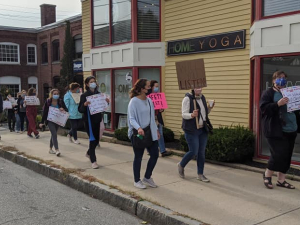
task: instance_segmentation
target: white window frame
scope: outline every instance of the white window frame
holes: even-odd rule
[[[20,66],[20,48],[19,44],[14,43],[10,42],[0,42],[0,45],[8,45],[17,46],[18,48],[18,62],[8,62],[0,61],[0,64],[10,64],[15,65],[19,64]]]
[[[37,49],[35,44],[27,44],[26,51],[27,49],[27,64],[30,65],[37,65]],[[29,62],[28,61],[28,47],[34,47],[35,49],[35,63]]]

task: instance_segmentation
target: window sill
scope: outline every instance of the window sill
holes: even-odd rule
[[[54,61],[53,60],[52,65],[59,64],[62,62],[58,61]]]
[[[42,66],[47,66],[49,64],[47,63],[41,63]]]
[[[19,63],[14,63],[4,62],[0,62],[0,65],[22,65]]]
[[[35,64],[31,63],[27,63],[27,66],[37,66],[36,62]]]

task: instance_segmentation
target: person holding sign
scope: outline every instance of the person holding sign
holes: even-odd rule
[[[15,124],[16,120],[15,115],[15,111],[17,110],[16,105],[13,105],[17,103],[16,102],[13,97],[9,94],[7,97],[7,101],[11,102],[12,106],[12,108],[8,109],[7,110],[7,118],[10,132],[16,131],[15,130]]]
[[[94,95],[96,95],[100,93],[97,89],[97,85],[96,80],[94,76],[90,76],[85,79],[85,84],[86,92],[82,94],[80,98],[80,102],[78,107],[78,111],[84,115],[83,118],[84,118],[85,126],[86,131],[89,137],[89,148],[86,154],[86,155],[90,160],[92,164],[92,168],[94,169],[98,169],[99,168],[96,157],[95,150],[99,142],[100,124],[100,123],[102,119],[102,114],[98,113],[91,115],[88,105],[92,103],[88,101],[87,102],[87,97]],[[105,102],[109,103],[109,99],[107,97]]]
[[[280,187],[291,189],[295,189],[295,187],[286,181],[286,174],[290,167],[290,165],[298,129],[295,112],[287,112],[287,104],[290,100],[286,97],[283,97],[281,91],[286,85],[287,81],[287,75],[282,71],[278,71],[273,74],[272,82],[273,86],[265,91],[262,95],[260,102],[260,108],[262,115],[262,128],[264,135],[266,138],[270,149],[271,155],[268,162],[267,168],[263,175],[264,185],[269,189],[273,189],[272,178],[274,171],[278,172],[278,179],[276,185]]]
[[[180,163],[178,163],[178,171],[181,178],[185,178],[184,169],[185,167],[193,157],[197,156],[197,171],[198,177],[196,178],[203,182],[207,182],[211,181],[204,175],[205,151],[208,138],[208,130],[207,126],[211,126],[210,121],[208,115],[214,107],[214,104],[211,106],[207,104],[205,97],[202,93],[202,88],[192,89],[192,93],[187,93],[185,97],[182,102],[182,116],[183,120],[182,124],[182,128],[184,131],[189,150],[185,155]],[[196,122],[197,117],[199,122],[199,127],[197,127]],[[194,106],[194,98],[196,101],[196,109]]]
[[[36,123],[37,111],[37,107],[34,105],[27,105],[26,107],[26,101],[24,101],[24,105],[26,108],[26,114],[28,121],[28,125],[27,136],[31,138],[33,138],[32,133],[34,133],[36,139],[38,139],[40,137],[39,133],[36,128]],[[36,89],[34,88],[30,88],[28,91],[28,96],[36,96]]]
[[[172,155],[172,152],[166,150],[165,145],[165,143],[163,133],[164,120],[163,122],[162,112],[163,114],[164,110],[162,109],[158,110],[155,110],[155,118],[158,128],[160,134],[160,138],[158,141],[159,149],[162,157],[164,157]],[[148,95],[152,93],[158,93],[159,91],[159,85],[157,81],[155,80],[151,80],[150,85],[151,89],[149,90]]]
[[[65,94],[64,98],[64,102],[68,110],[70,117],[69,115],[69,119],[71,123],[71,128],[68,134],[68,138],[71,143],[80,144],[80,143],[77,137],[77,131],[79,124],[79,123],[82,118],[82,114],[78,111],[78,106],[79,102],[76,102],[73,96],[75,96],[72,94],[80,94],[80,89],[79,91],[80,85],[77,83],[72,83],[69,85],[69,89],[71,89]],[[72,139],[73,136],[74,142]]]
[[[58,145],[57,134],[59,127],[59,125],[53,122],[48,120],[49,108],[52,107],[59,109],[61,111],[65,111],[67,112],[68,110],[63,100],[59,98],[59,90],[57,89],[52,89],[49,94],[49,97],[45,103],[43,109],[42,123],[39,125],[41,129],[44,125],[48,125],[49,129],[51,133],[50,144],[49,154],[56,154],[56,156],[60,156],[61,153],[60,153]],[[54,151],[53,149],[54,146]]]
[[[26,116],[26,110],[25,101],[25,97],[27,93],[25,90],[22,90],[21,94],[18,98],[17,102],[18,106],[18,112],[20,119],[20,133],[22,134],[24,131],[24,123]],[[28,122],[26,118],[27,127],[28,126]]]
[[[130,93],[130,97],[131,99],[128,106],[128,136],[131,141],[133,147],[134,155],[133,169],[134,173],[134,186],[141,189],[146,189],[146,184],[151,187],[156,188],[157,186],[152,178],[152,173],[156,165],[159,156],[158,143],[160,136],[155,120],[155,114],[153,102],[146,95],[150,87],[150,82],[145,79],[139,79],[131,90]],[[150,155],[145,174],[143,180],[140,180],[140,176],[141,164],[145,148],[147,148]]]

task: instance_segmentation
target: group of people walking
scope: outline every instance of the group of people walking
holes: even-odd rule
[[[134,158],[133,164],[134,186],[143,190],[148,186],[155,188],[157,186],[152,177],[153,171],[157,163],[160,151],[162,158],[172,153],[166,150],[163,137],[163,120],[162,116],[163,110],[155,110],[153,102],[146,95],[159,92],[159,86],[157,81],[151,81],[144,79],[139,79],[134,85],[130,92],[130,101],[128,107],[128,136],[133,146]],[[287,74],[282,71],[277,71],[273,76],[273,86],[262,94],[260,104],[263,132],[268,142],[271,153],[267,168],[263,176],[264,185],[269,189],[273,189],[272,178],[274,172],[278,172],[277,186],[292,189],[296,188],[286,181],[286,174],[290,167],[291,160],[298,128],[295,113],[287,113],[288,98],[283,97],[281,91],[286,85]],[[91,115],[88,105],[92,103],[87,101],[87,97],[95,94],[99,94],[97,82],[93,75],[85,79],[85,86],[86,92],[81,95],[80,102],[76,103],[71,93],[79,93],[80,84],[76,83],[70,84],[68,92],[64,95],[64,99],[60,98],[59,90],[55,89],[51,90],[50,94],[43,108],[42,122],[40,126],[48,125],[51,134],[49,154],[60,155],[57,137],[59,125],[47,120],[49,107],[55,107],[62,111],[68,112],[71,123],[71,129],[68,135],[69,141],[78,144],[77,131],[79,123],[83,116],[86,131],[90,139],[86,156],[92,164],[93,169],[99,168],[97,161],[95,150],[99,142],[101,133],[100,129],[103,118],[101,113]],[[185,167],[193,158],[197,158],[197,178],[203,182],[211,182],[204,174],[205,152],[209,131],[208,126],[212,127],[208,116],[215,104],[208,104],[200,88],[195,88],[185,95],[182,101],[182,127],[189,150],[178,164],[178,174],[181,178],[185,178]],[[34,121],[37,114],[36,106],[26,106],[25,95],[33,96],[37,91],[32,87],[28,92],[24,91],[18,95],[17,105],[11,111],[17,115],[17,132],[24,132],[24,118],[27,117],[28,123],[27,135],[33,139],[32,132],[36,138],[40,138]],[[143,179],[140,177],[142,158],[146,148],[150,156]],[[0,94],[0,114],[2,111],[2,98]],[[15,129],[8,122],[11,131]],[[106,98],[108,105],[111,101]]]

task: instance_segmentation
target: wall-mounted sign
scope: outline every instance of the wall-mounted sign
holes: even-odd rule
[[[73,64],[73,68],[74,72],[82,72],[83,71],[82,62],[83,61],[77,61],[79,62],[74,62]]]
[[[246,40],[245,30],[236,31],[232,32],[199,37],[188,39],[177,40],[168,42],[168,46],[167,53],[168,56],[176,55],[191,54],[206,52],[226,50],[235,49],[241,49],[245,48],[245,44]]]

